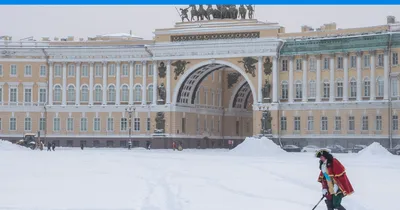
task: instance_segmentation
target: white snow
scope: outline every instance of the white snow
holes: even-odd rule
[[[373,142],[372,144],[358,152],[357,155],[360,157],[369,157],[378,156],[382,157],[393,156],[393,154],[391,153],[379,143],[377,142]]]
[[[246,138],[242,143],[238,145],[233,149],[232,149],[230,153],[246,156],[267,156],[283,154],[288,153],[285,151],[271,140],[265,137],[258,138],[252,137],[246,137]]]
[[[132,34],[126,33],[114,33],[112,34],[106,34],[100,35],[98,36],[105,37],[125,37],[138,38],[142,38],[140,37]]]
[[[258,210],[272,209],[277,210],[311,210],[321,197],[321,187],[317,180],[319,174],[318,159],[306,153],[285,153],[260,157],[232,155],[226,150],[184,150],[180,152],[169,150],[147,150],[107,149],[75,148],[71,149],[56,148],[56,151],[35,150],[23,151],[18,149],[14,151],[0,152],[1,183],[0,192],[0,210],[27,210],[172,210],[241,210],[245,209]],[[356,193],[343,199],[343,205],[350,210],[360,210],[393,209],[393,201],[397,200],[400,183],[395,181],[400,175],[400,160],[398,156],[382,161],[373,158],[355,159],[353,154],[341,154],[336,156],[347,169],[347,173]],[[322,201],[316,210],[327,210]]]
[[[24,150],[31,150],[31,149],[15,144],[14,144],[9,141],[4,140],[0,139],[0,151],[7,151]]]

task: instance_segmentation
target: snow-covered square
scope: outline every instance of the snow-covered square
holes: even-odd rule
[[[266,210],[311,210],[321,197],[321,187],[317,180],[319,173],[318,160],[313,153],[287,153],[271,142],[253,139],[249,139],[233,150],[189,150],[178,151],[166,150],[122,149],[58,148],[53,152],[26,149],[0,140],[0,210],[6,210],[154,210]],[[355,190],[354,194],[344,198],[343,203],[347,210],[383,210],[394,209],[400,184],[397,180],[400,175],[400,157],[388,154],[379,144],[374,143],[357,154],[334,154],[346,168],[347,174]],[[322,201],[316,210],[325,210],[326,206]]]

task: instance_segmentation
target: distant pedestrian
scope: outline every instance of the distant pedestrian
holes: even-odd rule
[[[174,152],[176,148],[176,142],[174,140],[172,143],[172,148]]]
[[[52,144],[52,150],[55,151],[55,148],[56,146],[54,142]]]
[[[47,151],[51,151],[52,144],[49,142],[47,144]]]
[[[128,149],[131,150],[132,146],[132,142],[133,141],[129,140],[128,145]]]
[[[81,143],[81,150],[84,150],[84,145],[85,144]]]

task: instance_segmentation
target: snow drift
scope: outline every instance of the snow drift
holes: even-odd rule
[[[384,157],[384,156],[388,156],[392,155],[390,152],[379,143],[377,142],[375,142],[373,143],[367,147],[360,151],[359,151],[357,155],[360,157],[381,156]]]
[[[14,144],[8,141],[0,139],[0,151],[5,151],[22,150],[28,150],[30,149],[16,144]]]
[[[271,140],[265,137],[260,138],[260,139],[252,137],[246,137],[246,139],[240,144],[236,147],[230,151],[230,153],[248,156],[265,156],[283,154],[287,152],[280,148],[281,147],[276,144]]]

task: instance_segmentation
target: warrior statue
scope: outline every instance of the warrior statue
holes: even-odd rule
[[[241,19],[245,19],[246,17],[247,10],[246,9],[244,6],[245,5],[240,5],[239,10],[239,12]]]
[[[180,8],[181,12],[180,15],[183,23],[185,18],[186,20],[187,18],[188,23],[190,21],[188,17],[188,9],[190,8],[186,8],[184,9]]]

